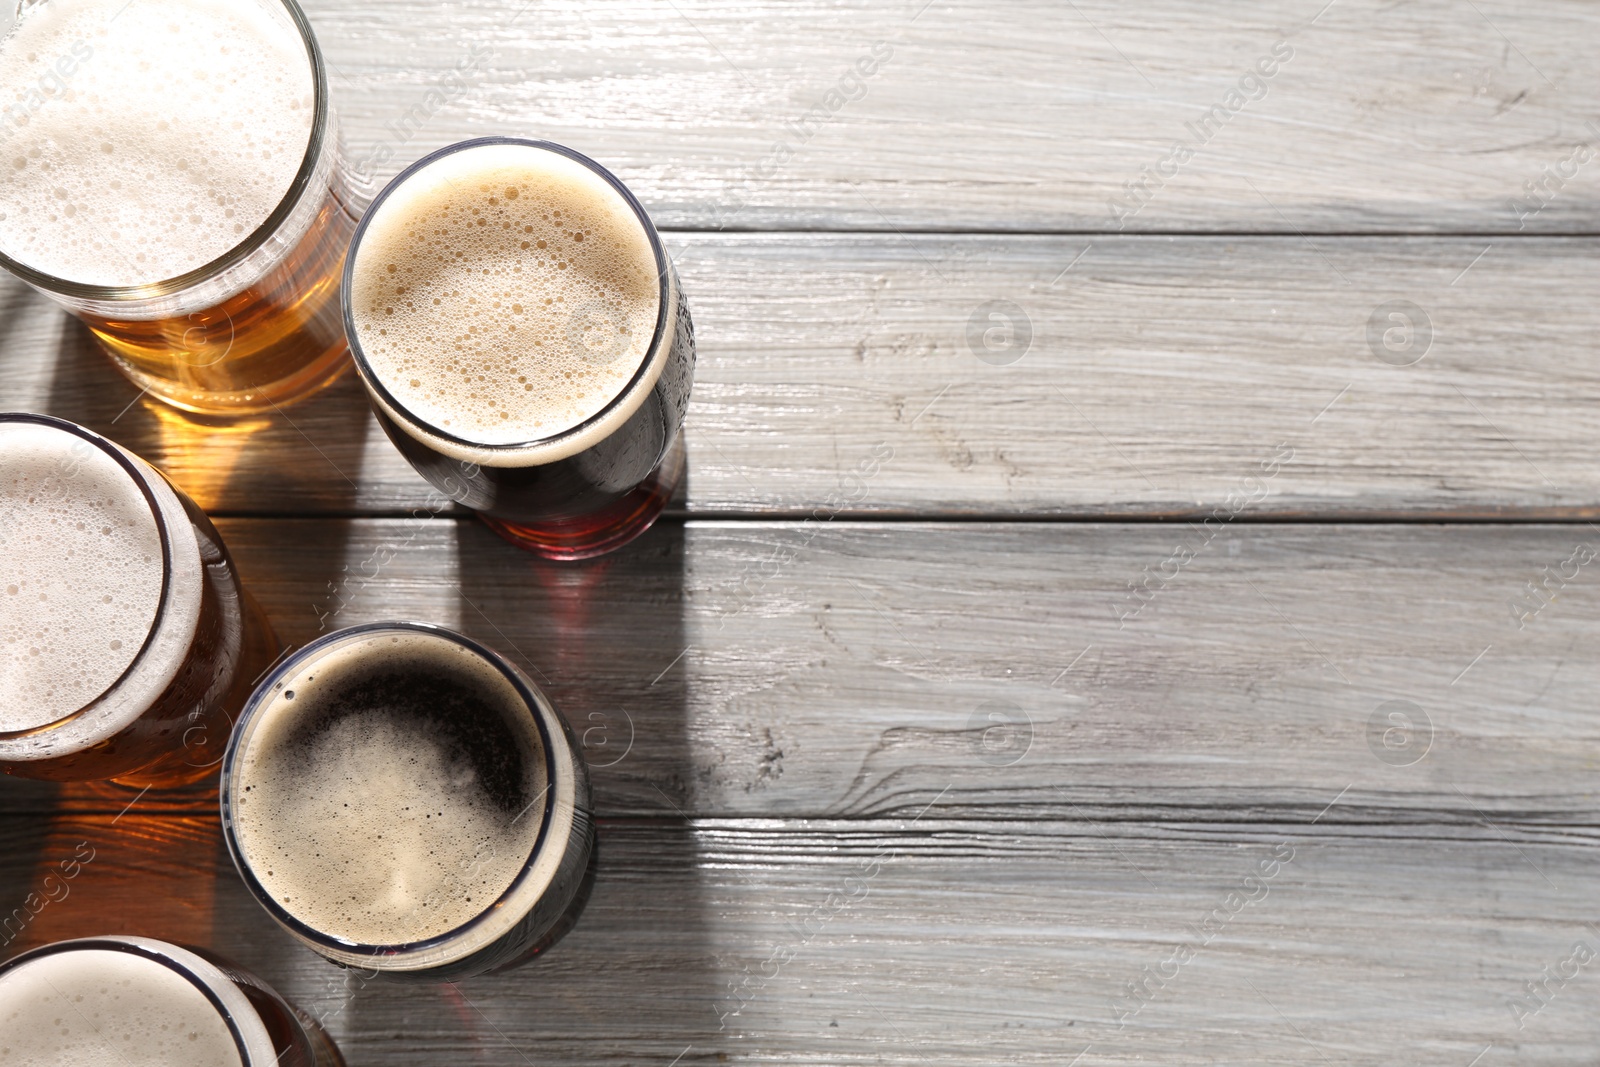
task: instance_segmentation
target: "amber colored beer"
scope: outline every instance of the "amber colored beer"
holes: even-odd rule
[[[133,381],[179,407],[198,412],[256,413],[307,395],[336,379],[349,365],[339,295],[345,253],[357,222],[338,195],[331,191],[307,234],[269,275],[215,307],[185,315],[146,321],[80,313],[81,317],[116,362]]]
[[[83,319],[119,368],[146,392],[184,410],[214,414],[245,414],[272,410],[330,383],[348,363],[338,296],[343,260],[358,212],[342,162],[322,57],[305,16],[293,0],[53,0],[0,11],[0,153],[6,178],[0,185],[0,264]]]

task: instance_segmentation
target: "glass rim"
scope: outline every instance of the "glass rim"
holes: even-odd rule
[[[242,708],[229,737],[218,780],[218,796],[223,835],[229,854],[247,888],[273,919],[310,944],[344,954],[372,956],[374,970],[385,970],[376,960],[439,948],[482,926],[522,889],[546,843],[556,808],[556,771],[552,741],[541,713],[541,695],[516,668],[495,651],[465,635],[436,624],[399,620],[354,625],[318,637],[282,660],[256,686]],[[546,781],[539,829],[518,872],[506,889],[465,922],[444,932],[417,941],[370,945],[336,937],[309,925],[286,911],[257,879],[239,842],[231,801],[235,765],[244,732],[259,713],[274,683],[314,655],[341,641],[398,630],[440,637],[473,653],[499,671],[523,700],[535,727],[542,750]]]
[[[62,279],[23,263],[0,249],[0,265],[27,283],[50,293],[73,299],[111,303],[147,300],[173,296],[215,277],[237,265],[259,249],[280,229],[301,202],[316,172],[327,137],[331,109],[324,61],[310,22],[296,0],[262,0],[283,6],[301,37],[311,65],[314,91],[313,120],[305,155],[287,191],[261,225],[219,257],[172,278],[134,285],[108,286]]]
[[[457,142],[425,155],[396,174],[370,204],[353,235],[345,260],[340,290],[345,333],[352,358],[363,383],[393,411],[434,437],[460,447],[490,454],[512,454],[535,447],[545,447],[580,436],[609,416],[640,383],[664,342],[671,297],[670,264],[659,234],[645,209],[628,187],[607,168],[581,152],[553,141],[509,136],[485,136]],[[350,295],[357,254],[369,225],[391,193],[428,166],[460,151],[494,145],[508,145],[554,152],[590,170],[618,192],[642,226],[655,259],[658,276],[658,313],[651,339],[633,376],[601,409],[577,425],[560,432],[520,442],[488,445],[441,430],[398,401],[371,368],[358,338]]]
[[[0,731],[0,742],[9,742],[45,734],[83,717],[117,691],[143,661],[149,652],[169,608],[173,550],[170,530],[154,492],[142,472],[126,452],[107,438],[79,424],[53,416],[27,412],[0,412],[0,425],[11,423],[31,423],[67,432],[94,446],[117,463],[138,489],[156,525],[162,556],[161,588],[154,615],[142,643],[123,671],[91,700],[75,711],[46,723],[16,731]]]
[[[217,993],[182,961],[151,946],[150,942],[187,952],[182,946],[152,938],[134,939],[130,937],[98,936],[72,939],[55,942],[28,950],[0,964],[0,978],[21,966],[39,959],[66,952],[92,950],[115,951],[137,956],[162,965],[178,974],[203,995],[227,1027],[243,1067],[254,1067],[254,1062],[243,1034],[230,1010]]]

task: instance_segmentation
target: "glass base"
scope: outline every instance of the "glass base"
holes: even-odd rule
[[[581,518],[545,523],[516,523],[481,513],[479,517],[488,527],[508,542],[548,559],[559,560],[579,560],[600,556],[620,548],[642,535],[655,523],[677,489],[685,469],[685,452],[681,433],[658,466],[643,483],[614,503]]]
[[[544,954],[562,940],[574,929],[586,908],[594,888],[598,866],[599,836],[597,832],[590,842],[588,859],[583,876],[571,900],[555,923],[537,941],[516,957],[489,970],[488,974],[500,974],[526,963]]]
[[[310,1044],[315,1067],[346,1067],[346,1062],[336,1045],[323,1027],[311,1016],[302,1010],[291,1005],[291,1009],[300,1023]],[[280,1063],[284,1060],[280,1054]]]
[[[129,793],[141,793],[151,789],[173,790],[194,785],[209,777],[216,777],[220,764],[208,766],[196,766],[180,763],[162,763],[161,765],[145,768],[98,783],[107,794],[119,789]]]
[[[285,378],[248,389],[229,392],[215,392],[186,388],[179,382],[144,373],[118,354],[112,346],[97,336],[119,370],[152,397],[168,405],[195,415],[225,417],[268,413],[306,399],[333,384],[352,364],[346,344],[342,341],[322,354],[311,363]]]

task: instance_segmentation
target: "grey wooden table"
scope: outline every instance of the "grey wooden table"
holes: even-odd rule
[[[208,429],[145,403],[101,362],[83,330],[18,285],[0,286],[0,402],[84,421],[155,460],[212,513],[286,641],[301,643],[329,626],[402,616],[460,626],[532,669],[584,734],[603,825],[598,887],[579,929],[537,965],[449,988],[364,984],[292,946],[247,897],[227,862],[208,797],[147,795],[127,810],[105,793],[0,781],[0,916],[12,913],[61,859],[91,848],[95,859],[5,949],[116,929],[212,945],[254,968],[324,1021],[354,1064],[676,1064],[1594,1063],[1600,1032],[1599,920],[1600,608],[1600,373],[1593,355],[1600,321],[1600,7],[1561,0],[1207,4],[946,0],[852,3],[319,0],[312,4],[354,164],[378,182],[421,153],[466,136],[512,132],[562,140],[616,168],[662,224],[693,304],[700,340],[685,492],[660,527],[612,559],[557,567],[516,552],[465,515],[420,513],[427,490],[381,436],[353,379],[282,416]]]

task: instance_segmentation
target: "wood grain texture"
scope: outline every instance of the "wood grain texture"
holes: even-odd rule
[[[1600,35],[1600,12],[1576,0],[1403,3],[1274,0],[1222,7],[1176,0],[1132,6],[1094,0],[1060,6],[1031,0],[886,0],[877,4],[640,0],[611,4],[482,0],[440,6],[423,0],[312,0],[307,6],[333,69],[332,85],[354,160],[381,180],[429,150],[472,135],[523,133],[566,142],[615,168],[664,225],[681,228],[1064,231],[1392,231],[1593,232],[1597,216],[1596,166],[1568,161],[1576,145],[1593,142],[1600,76],[1588,57]],[[1509,206],[1552,168],[1568,172],[1538,213],[1523,218]],[[1154,172],[1159,183],[1138,214],[1119,221],[1110,200]],[[1231,109],[1202,137],[1189,128],[1220,104]],[[1183,162],[1167,162],[1178,143],[1192,150]]]
[[[687,428],[691,468],[682,504],[691,514],[1017,515],[1031,517],[1207,516],[1285,447],[1293,452],[1250,501],[1246,517],[1593,517],[1600,508],[1600,469],[1577,442],[1600,438],[1600,381],[1589,353],[1600,311],[1589,295],[1600,281],[1595,239],[877,237],[841,235],[677,235],[672,241],[697,319],[700,354]],[[379,431],[354,376],[289,412],[225,427],[199,426],[146,400],[106,365],[80,326],[16,287],[0,290],[0,404],[59,413],[105,432],[159,464],[205,508],[232,513],[401,513],[428,506],[430,492]],[[980,337],[991,300],[1015,304],[1013,347],[990,354]],[[1409,300],[1415,328],[1379,309]]]
[[[1485,814],[1594,822],[1597,734],[1591,697],[1600,680],[1587,648],[1600,617],[1590,566],[1566,565],[1580,541],[1600,549],[1600,537],[1585,527],[1226,526],[1207,544],[1196,527],[689,523],[664,527],[616,558],[573,568],[538,563],[499,541],[475,521],[224,524],[244,572],[291,643],[309,638],[321,612],[332,626],[407,615],[457,625],[529,663],[574,724],[589,729],[602,813],[781,815],[914,813],[933,801],[960,810],[1156,818],[1173,809],[1224,809],[1230,819],[1313,817],[1344,788],[1343,817],[1378,821],[1421,809],[1475,822]],[[1403,749],[1421,762],[1393,767],[1374,754],[1371,719],[1388,700],[1412,701],[1431,725],[1431,749]],[[1136,612],[1128,583],[1164,573],[1180,546],[1196,554]],[[635,740],[627,756],[611,764],[630,716]],[[1540,580],[1550,603],[1525,597],[1527,582]],[[1570,583],[1541,577],[1573,570]]]
[[[127,929],[208,945],[246,964],[325,1023],[355,1067],[469,1062],[486,1064],[855,1063],[980,1065],[1081,1063],[1391,1064],[1397,1062],[1559,1064],[1586,1062],[1600,1033],[1593,961],[1547,987],[1544,1006],[1525,987],[1560,969],[1581,943],[1591,960],[1600,950],[1588,890],[1598,872],[1593,834],[1456,827],[1358,828],[1328,824],[1138,827],[1116,824],[909,819],[856,821],[659,820],[603,822],[595,892],[575,931],[545,958],[512,972],[451,986],[396,984],[340,971],[291,943],[248,896],[218,843],[215,820],[133,814],[112,827],[107,817],[0,818],[0,848],[13,858],[0,885],[0,915],[21,908],[63,857],[92,848],[94,856],[7,948]]]
[[[1328,820],[1372,824],[1419,819],[1480,825],[1509,819],[1554,825],[1600,820],[1594,784],[1600,745],[1592,699],[1600,672],[1588,650],[1600,620],[1593,567],[1574,547],[1600,540],[1589,528],[1518,526],[1222,526],[1210,540],[1193,525],[667,523],[622,553],[593,564],[557,567],[532,560],[470,520],[228,520],[221,527],[247,581],[291,646],[340,625],[407,617],[461,628],[522,663],[585,737],[601,814],[767,817],[913,815],[919,811],[1065,819],[1308,821],[1341,796]],[[9,803],[47,803],[37,791],[15,789]],[[75,798],[71,806],[117,811],[107,799]]]
[[[314,958],[273,927],[230,869],[207,787],[172,793],[0,781],[0,952],[114,929],[210,946],[250,966],[324,1022],[353,1064],[830,1064],[1435,1063],[1471,1066],[1590,1063],[1596,1041],[1596,718],[1600,481],[1586,444],[1600,436],[1596,336],[1600,9],[1572,0],[1204,4],[948,0],[848,3],[310,0],[354,169],[374,184],[429,150],[471,135],[522,133],[564,141],[615,168],[662,224],[693,304],[701,350],[687,432],[691,472],[670,519],[624,552],[584,565],[541,564],[436,501],[379,432],[353,377],[284,415],[204,427],[139,399],[63,313],[15,283],[0,283],[0,406],[49,411],[98,428],[159,464],[220,522],[247,581],[290,646],[339,625],[406,616],[460,628],[510,655],[543,685],[580,731],[602,819],[596,892],[575,933],[534,966],[453,986],[371,984]],[[52,871],[93,850],[61,899]],[[1274,74],[1241,81],[1278,48]]]

